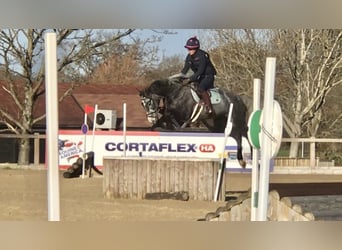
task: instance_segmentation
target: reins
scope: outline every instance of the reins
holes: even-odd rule
[[[197,90],[196,87],[192,86],[194,85],[190,83],[188,84],[184,84],[181,79],[182,78],[176,78],[172,79],[169,79],[169,85],[173,85],[172,84],[176,85],[180,85],[182,87],[189,88],[196,92],[197,94]],[[184,79],[186,79],[185,77]]]

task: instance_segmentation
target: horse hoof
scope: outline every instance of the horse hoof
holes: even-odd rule
[[[242,168],[245,168],[246,166],[246,161],[242,160],[239,160],[239,163]]]

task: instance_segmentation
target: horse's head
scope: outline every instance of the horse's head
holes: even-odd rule
[[[155,124],[159,118],[158,115],[159,102],[160,98],[152,94],[152,95],[147,94],[146,91],[142,90],[144,91],[140,91],[140,95],[141,103],[146,113],[147,118],[150,123]]]

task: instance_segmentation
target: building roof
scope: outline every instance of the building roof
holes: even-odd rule
[[[141,104],[138,91],[143,88],[141,86],[123,85],[99,84],[83,84],[73,89],[73,91],[58,104],[59,116],[59,129],[73,129],[80,128],[84,122],[84,108],[86,104],[94,107],[97,103],[98,109],[111,110],[115,110],[117,113],[118,122],[117,129],[123,128],[122,127],[123,107],[124,103],[126,103],[126,124],[127,128],[137,129],[140,128],[147,128],[152,125],[147,121],[146,116]],[[0,97],[2,101],[0,106],[12,114],[16,114],[17,111],[13,102],[9,95],[2,89],[0,89]],[[45,95],[41,95],[37,100],[33,112],[34,116],[37,117],[45,113]],[[58,83],[58,96],[60,97],[70,88],[71,84],[69,83]],[[33,127],[35,128],[45,128],[46,121],[44,118]],[[88,115],[88,122],[89,127],[92,127],[94,117],[94,113]]]

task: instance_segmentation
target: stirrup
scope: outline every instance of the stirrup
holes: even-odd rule
[[[211,106],[209,106],[205,104],[204,103],[206,113],[210,114],[214,113],[213,112],[212,108],[209,107]]]

